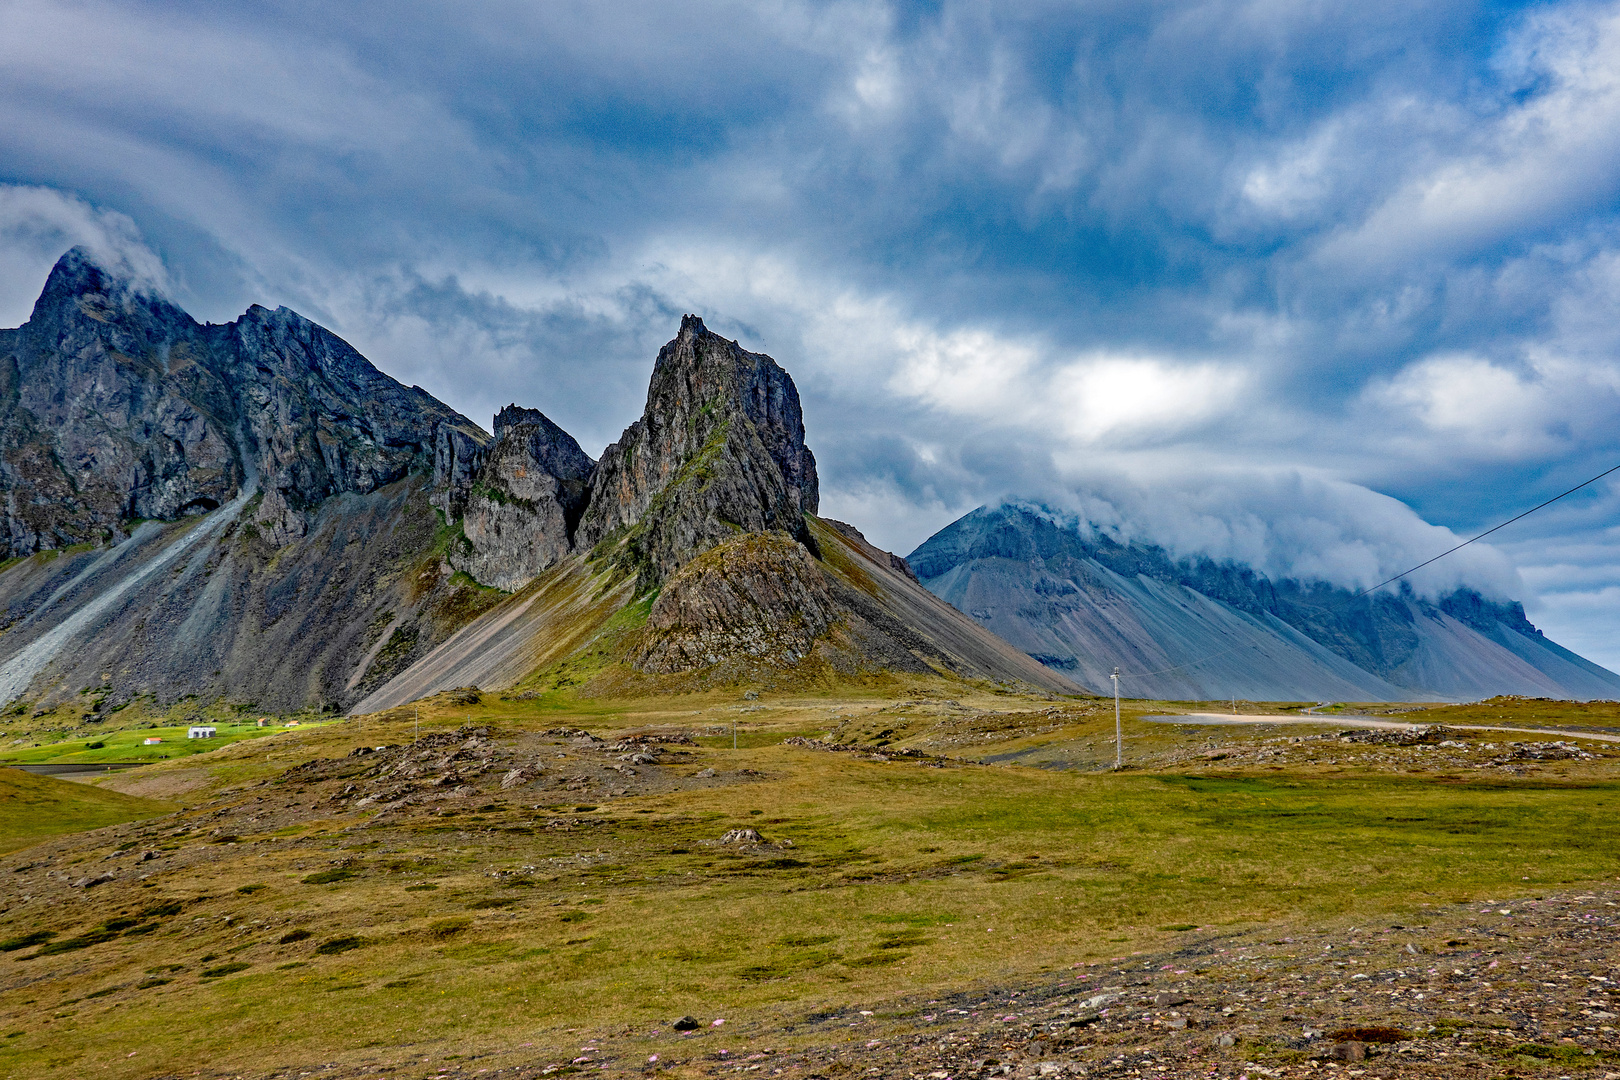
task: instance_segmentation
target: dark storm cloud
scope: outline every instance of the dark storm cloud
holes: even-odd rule
[[[86,241],[154,277],[202,318],[231,318],[250,302],[285,303],[335,327],[397,378],[422,385],[481,422],[508,400],[544,408],[595,453],[640,411],[650,359],[686,310],[785,363],[799,380],[831,512],[903,550],[977,502],[1033,496],[1075,513],[1104,506],[1171,541],[1350,581],[1427,556],[1440,538],[1366,484],[1466,532],[1620,459],[1620,14],[1603,4],[988,3],[395,4],[119,4],[20,0],[0,10],[0,315],[16,323],[60,246]],[[1509,542],[1523,579],[1491,560],[1465,564],[1482,585],[1524,591],[1563,635],[1620,629],[1603,604],[1620,579],[1606,488]]]

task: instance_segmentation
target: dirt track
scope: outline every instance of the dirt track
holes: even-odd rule
[[[1167,723],[1250,726],[1255,725],[1307,725],[1348,728],[1395,730],[1414,730],[1429,725],[1347,716],[1325,717],[1307,714],[1283,716],[1254,714],[1190,713],[1182,715],[1149,716],[1141,718],[1147,722]],[[1445,727],[1457,730],[1504,732],[1526,735],[1548,735],[1571,739],[1581,739],[1620,744],[1620,735],[1578,730],[1446,723]]]

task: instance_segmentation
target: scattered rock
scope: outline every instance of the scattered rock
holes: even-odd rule
[[[1334,1044],[1317,1055],[1319,1059],[1346,1062],[1356,1062],[1365,1061],[1367,1054],[1365,1044],[1357,1041],[1347,1041]]]
[[[762,844],[766,842],[755,829],[749,828],[728,830],[718,841],[721,844]]]
[[[523,766],[510,770],[502,776],[500,785],[503,790],[510,789],[538,778],[543,771],[537,766]]]
[[[674,1030],[681,1031],[697,1030],[701,1025],[694,1017],[687,1015],[682,1017],[670,1025]]]

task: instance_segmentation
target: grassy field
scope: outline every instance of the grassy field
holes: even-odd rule
[[[48,764],[127,762],[154,762],[209,753],[237,742],[281,734],[292,730],[281,725],[259,728],[251,721],[232,723],[215,723],[217,734],[213,739],[187,739],[189,725],[135,726],[98,731],[92,735],[23,745],[17,740],[0,750],[0,764]],[[161,738],[158,744],[146,745],[145,739]],[[314,726],[320,723],[306,721],[297,726]]]
[[[45,776],[36,776],[16,769],[0,768],[0,852],[11,852],[52,836],[98,829],[139,819],[155,817],[174,809],[167,804]]]
[[[645,767],[675,786],[651,795],[556,787],[500,791],[491,772],[477,794],[378,815],[334,798],[361,774],[317,782],[288,768],[317,757],[341,772],[353,748],[413,740],[411,720],[338,723],[180,761],[138,772],[206,768],[208,780],[174,816],[36,843],[26,859],[92,867],[118,848],[155,850],[150,872],[75,895],[33,873],[1,875],[0,948],[40,932],[52,938],[0,953],[0,1075],[146,1077],[169,1071],[261,1075],[274,1066],[487,1067],[569,1052],[597,1032],[652,1032],[683,1013],[726,1020],[706,1049],[792,1044],[794,1019],[829,1009],[868,1008],[910,992],[959,993],[1174,943],[1186,933],[1382,918],[1415,923],[1424,905],[1531,894],[1572,883],[1620,878],[1620,776],[1613,759],[1553,764],[1524,776],[1444,776],[1413,768],[1345,775],[1325,762],[1298,761],[1283,769],[1154,768],[1158,756],[1210,735],[1136,721],[1164,703],[1132,703],[1126,732],[1135,770],[1111,773],[1112,703],[914,694],[741,702],[713,697],[596,706],[572,718],[553,701],[429,705],[424,733],[478,722],[552,771],[594,753],[537,733],[571,723],[606,737],[651,726],[694,734],[681,763]],[[1076,748],[1064,769],[981,763],[1034,744]],[[830,733],[863,752],[782,745],[786,736]],[[766,845],[717,845],[726,830],[755,827]],[[1219,733],[1224,740],[1275,738],[1266,731]],[[934,758],[895,756],[906,747],[931,748]]]

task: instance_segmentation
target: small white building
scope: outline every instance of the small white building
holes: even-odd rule
[[[216,727],[209,725],[194,725],[188,728],[188,739],[210,739],[216,736]]]
[[[154,745],[159,744],[163,741],[161,737],[147,737],[143,739],[143,745]]]

